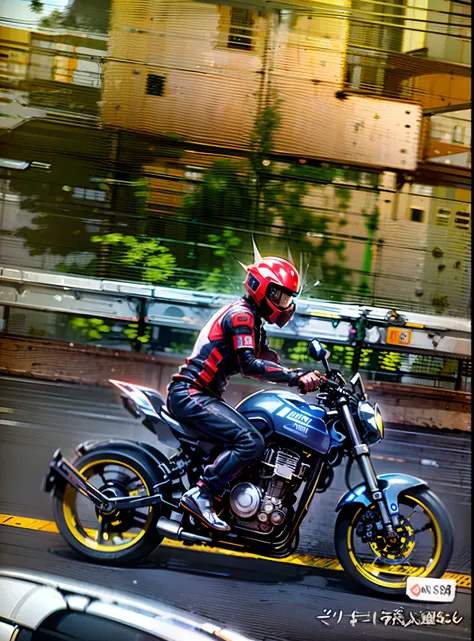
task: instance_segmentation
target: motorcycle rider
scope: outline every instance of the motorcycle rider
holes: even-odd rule
[[[293,300],[300,290],[300,277],[294,266],[287,260],[275,257],[262,258],[255,247],[255,263],[248,268],[245,281],[246,295],[215,313],[200,332],[191,355],[172,378],[168,391],[167,405],[170,412],[177,420],[186,423],[207,435],[208,440],[223,445],[223,451],[212,464],[206,466],[197,485],[188,490],[181,498],[181,505],[209,526],[220,531],[230,531],[229,525],[219,518],[212,507],[212,498],[223,493],[229,483],[240,471],[263,453],[265,443],[263,437],[254,425],[224,401],[221,397],[230,377],[240,372],[244,377],[296,386],[304,393],[316,390],[321,382],[319,372],[283,368],[276,352],[270,349],[263,326],[265,321],[283,328],[292,318],[296,309]]]

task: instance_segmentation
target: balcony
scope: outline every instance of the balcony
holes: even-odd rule
[[[397,100],[412,101],[422,106],[424,110],[430,110],[469,104],[471,99],[470,68],[463,65],[433,60],[425,57],[427,50],[421,50],[415,53],[397,53],[372,50],[349,45],[346,62],[346,91],[380,96]]]

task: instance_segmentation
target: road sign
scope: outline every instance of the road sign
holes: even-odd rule
[[[410,345],[412,336],[412,331],[404,328],[389,327],[387,330],[386,343],[396,345]]]

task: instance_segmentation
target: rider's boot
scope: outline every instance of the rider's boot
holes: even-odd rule
[[[230,531],[230,526],[218,517],[212,507],[212,495],[202,486],[198,484],[183,494],[180,501],[181,505],[187,510],[197,517],[207,525],[216,530],[223,532]]]

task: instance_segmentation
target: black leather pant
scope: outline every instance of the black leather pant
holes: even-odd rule
[[[263,453],[265,445],[264,439],[258,430],[245,418],[223,400],[200,391],[181,381],[170,385],[167,402],[168,408],[174,417],[179,421],[185,423],[207,435],[210,442],[222,445],[224,450],[211,465],[206,466],[201,477],[201,484],[213,495],[221,494],[231,480],[246,466]]]

